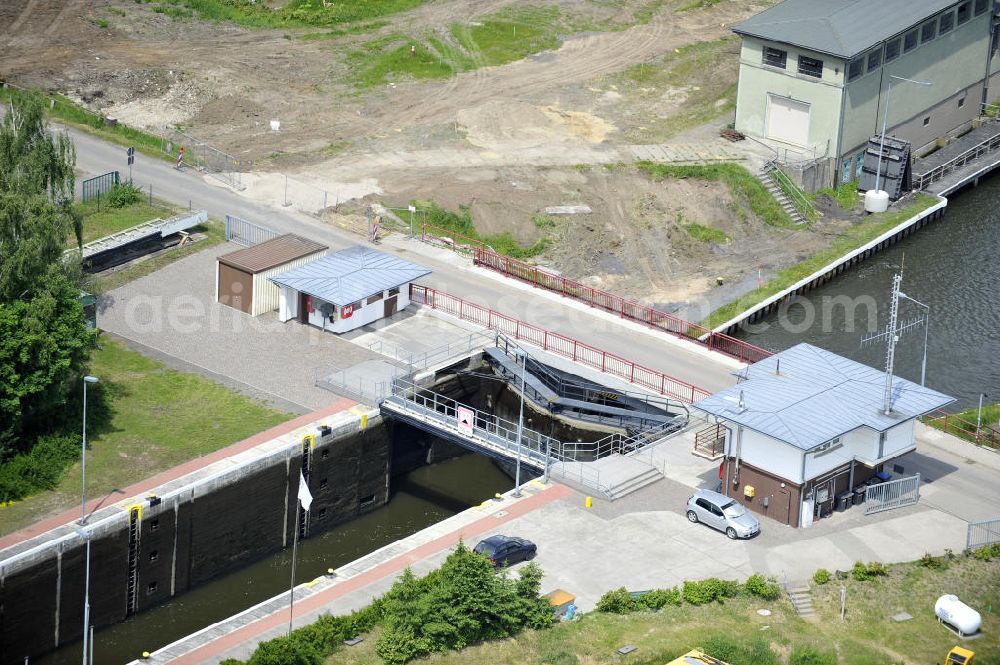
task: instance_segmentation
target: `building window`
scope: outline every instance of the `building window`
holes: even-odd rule
[[[928,126],[930,122],[930,116],[928,116],[923,119],[923,123],[922,123],[924,127]]]
[[[988,8],[989,4],[988,0],[975,0],[975,8],[974,12],[976,16],[983,14]]]
[[[880,49],[870,52],[867,58],[867,70],[869,73],[879,68],[881,64],[882,53]]]
[[[864,58],[859,58],[850,62],[848,69],[848,82],[852,81],[860,77],[864,72]]]
[[[932,40],[936,37],[936,33],[937,23],[933,20],[925,23],[921,28],[921,43],[926,43]]]
[[[366,304],[372,304],[378,302],[382,299],[382,293],[380,292],[367,298]]]
[[[853,161],[853,157],[848,157],[844,159],[842,167],[841,183],[845,184],[851,181]]]
[[[774,67],[785,69],[787,60],[787,53],[786,51],[769,47],[764,47],[763,52],[763,64]]]
[[[823,61],[805,56],[799,56],[798,63],[798,73],[804,75],[818,78],[822,78],[823,66]]]
[[[958,99],[958,108],[960,108],[964,107],[965,101],[965,97]]]
[[[855,179],[860,180],[862,172],[866,151],[862,151],[857,154],[856,159]]]
[[[885,56],[884,61],[888,63],[896,59],[900,55],[901,39],[897,38],[886,43],[885,50]]]
[[[919,29],[915,29],[905,34],[904,38],[903,47],[904,53],[910,52],[918,45]]]
[[[957,25],[961,25],[969,21],[971,17],[970,6],[970,2],[966,1],[958,5],[957,14]]]
[[[939,25],[939,34],[942,35],[952,30],[954,26],[954,14],[952,11],[948,11],[940,16]]]
[[[388,297],[391,297],[399,294],[399,287],[395,287],[388,290]]]

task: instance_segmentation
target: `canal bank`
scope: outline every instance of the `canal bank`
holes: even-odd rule
[[[899,241],[876,256],[807,293],[789,299],[765,317],[737,332],[739,338],[776,352],[805,341],[876,368],[884,365],[885,345],[861,346],[860,337],[882,329],[887,321],[892,275],[903,269],[902,292],[929,306],[926,382],[929,387],[958,398],[954,410],[976,406],[981,392],[990,395],[993,402],[1000,393],[1000,313],[997,299],[1000,271],[995,249],[1000,245],[1000,177],[994,175],[950,197],[945,218]],[[919,383],[924,346],[924,330],[919,327],[902,336],[895,355],[895,372]],[[921,318],[925,310],[904,299],[900,305],[900,320]]]

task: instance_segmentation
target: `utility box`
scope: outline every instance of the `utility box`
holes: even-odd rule
[[[838,494],[836,496],[835,510],[839,512],[847,511],[845,510],[853,504],[853,498],[854,494],[853,491],[846,491]]]

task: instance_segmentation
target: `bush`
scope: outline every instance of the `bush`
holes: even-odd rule
[[[142,198],[142,193],[140,189],[132,184],[127,182],[115,184],[107,195],[107,205],[114,208],[122,208],[139,202]]]
[[[823,585],[829,582],[831,577],[829,572],[825,569],[821,568],[814,573],[813,580],[817,585]]]
[[[879,562],[870,562],[867,567],[869,577],[885,576],[889,573],[885,565]]]
[[[727,581],[716,578],[708,578],[697,582],[685,581],[683,585],[683,597],[684,601],[694,605],[701,605],[716,601],[720,602],[726,598],[737,596],[739,585],[736,581]]]
[[[627,591],[625,587],[621,587],[607,592],[601,596],[596,606],[597,611],[608,613],[627,614],[636,611],[639,607],[637,600]]]
[[[751,595],[767,600],[774,600],[780,597],[781,593],[781,588],[774,578],[767,578],[760,574],[754,574],[748,578],[745,587],[746,591]]]
[[[872,562],[867,565],[860,561],[854,563],[854,565],[851,571],[851,576],[858,581],[867,581],[875,577],[884,576],[888,574],[886,567],[881,562]]]
[[[993,558],[1000,558],[1000,542],[991,545],[987,545],[979,548],[974,552],[974,556],[977,560],[984,561],[989,561]]]
[[[820,651],[809,645],[801,645],[793,648],[789,657],[788,665],[837,665],[838,661],[836,653],[832,651]]]
[[[260,644],[249,660],[247,665],[322,665],[324,658],[317,647],[294,633],[292,635],[280,637]]]
[[[636,601],[640,608],[644,608],[654,610],[658,610],[668,605],[679,606],[682,601],[680,591],[676,588],[668,589],[655,589],[639,597]]]
[[[926,553],[917,561],[920,566],[934,570],[944,570],[948,567],[946,559],[943,557],[935,557],[928,553]]]

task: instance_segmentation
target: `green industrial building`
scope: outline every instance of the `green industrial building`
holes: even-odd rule
[[[888,98],[888,134],[909,142],[916,156],[929,152],[939,139],[956,136],[968,130],[993,96],[988,86],[1000,64],[996,54],[995,10],[989,0],[786,0],[732,28],[742,39],[735,128],[748,136],[761,140],[776,150],[778,161],[791,165],[808,189],[848,182],[859,177],[865,148],[870,137],[880,133]]]

